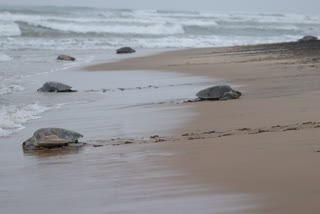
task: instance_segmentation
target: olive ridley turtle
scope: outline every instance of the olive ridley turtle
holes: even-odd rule
[[[129,47],[123,47],[121,48],[116,50],[116,53],[119,54],[133,53],[136,52],[133,48]]]
[[[76,90],[72,90],[72,87],[68,85],[58,82],[46,82],[42,87],[37,90],[39,92],[76,92]]]
[[[73,57],[72,56],[64,55],[59,55],[57,58],[57,60],[71,61],[75,61],[77,59]]]
[[[241,92],[234,90],[228,85],[217,85],[219,86],[215,86],[204,89],[200,91],[195,95],[201,99],[199,100],[224,100],[235,99],[239,98],[242,94]]]
[[[44,148],[53,148],[67,146],[76,144],[80,146],[81,144],[78,143],[78,139],[84,136],[76,132],[65,129],[59,128],[41,128],[34,133],[32,137],[25,141],[22,145],[23,149],[28,150],[34,150]]]
[[[318,37],[309,35],[305,36],[302,38],[297,41],[299,42],[304,42],[317,41],[318,39]]]

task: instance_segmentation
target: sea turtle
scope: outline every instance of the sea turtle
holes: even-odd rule
[[[219,86],[215,86],[204,89],[198,92],[196,95],[198,97],[202,100],[224,100],[235,99],[239,98],[242,94],[241,92],[233,90],[229,85],[217,85]]]
[[[136,52],[133,48],[129,47],[123,47],[121,48],[116,50],[116,53],[119,54],[132,53]]]
[[[75,61],[77,59],[73,57],[72,56],[64,55],[59,55],[57,58],[57,60],[71,61]]]
[[[37,90],[37,91],[42,92],[76,92],[76,90],[73,90],[71,89],[72,87],[68,85],[58,82],[46,82],[42,87]]]
[[[304,42],[317,41],[318,39],[318,37],[309,35],[305,36],[302,38],[297,41],[299,42]]]
[[[42,148],[53,148],[58,147],[67,146],[70,144],[75,144],[82,145],[78,143],[78,138],[80,138],[84,136],[76,132],[60,128],[41,128],[34,133],[32,137],[25,141],[22,145],[23,149],[28,150],[34,150]]]

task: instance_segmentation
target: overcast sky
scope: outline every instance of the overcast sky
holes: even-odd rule
[[[112,8],[122,8],[145,9],[161,9],[184,10],[194,10],[217,11],[229,12],[233,11],[250,12],[283,12],[294,13],[315,14],[319,13],[320,7],[320,0],[155,0],[83,0],[9,0],[0,0],[0,5],[40,5],[69,6],[88,6]]]

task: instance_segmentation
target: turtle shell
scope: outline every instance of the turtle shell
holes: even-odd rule
[[[67,145],[70,143],[77,143],[79,138],[84,137],[81,134],[76,132],[65,129],[59,128],[43,128],[38,130],[33,134],[33,136],[31,140],[33,145],[32,146],[49,148],[62,146]]]
[[[232,90],[232,88],[230,86],[226,85],[217,85],[219,86],[215,86],[204,89],[198,92],[198,93],[195,95],[201,99],[212,100],[217,100],[222,98],[226,92],[231,92]]]
[[[119,54],[128,53],[132,53],[136,52],[133,48],[129,47],[123,47],[118,49],[117,48],[116,53]]]
[[[37,91],[44,92],[71,92],[73,91],[71,86],[58,82],[46,82],[42,87],[37,90]]]

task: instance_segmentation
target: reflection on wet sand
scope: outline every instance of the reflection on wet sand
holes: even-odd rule
[[[47,149],[29,150],[23,150],[23,154],[26,156],[35,156],[40,158],[44,158],[53,156],[68,155],[72,154],[76,154],[80,153],[83,148],[84,147],[65,146],[67,147],[62,147],[51,149]]]
[[[180,170],[171,167],[172,158],[177,154],[155,148],[153,144],[138,145],[110,146],[98,148],[90,146],[74,149],[58,149],[25,153],[24,160],[13,164],[5,176],[1,176],[2,180],[0,190],[4,194],[0,194],[0,207],[1,213],[46,213],[50,214],[57,213],[75,213],[79,214],[92,213],[100,214],[105,213],[174,213],[180,212],[187,213],[199,212],[204,213],[228,213],[235,209],[239,211],[253,208],[244,203],[251,196],[239,194],[230,194],[222,193],[218,188],[215,192],[210,188],[198,184],[188,179],[187,175]]]

